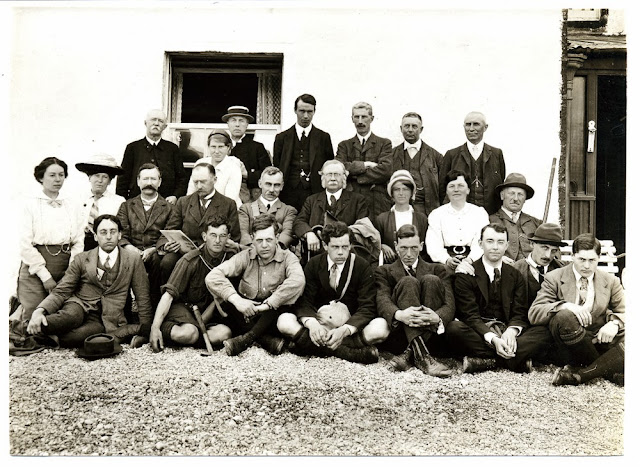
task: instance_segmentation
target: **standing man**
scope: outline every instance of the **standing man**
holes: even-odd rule
[[[375,274],[377,293],[377,306],[379,315],[385,319],[391,334],[383,345],[395,353],[402,352],[389,361],[392,368],[396,371],[406,371],[413,365],[426,374],[437,377],[449,377],[453,371],[432,357],[429,348],[433,349],[437,336],[442,335],[446,327],[454,317],[455,307],[451,276],[444,265],[424,262],[420,257],[423,245],[416,227],[411,224],[406,224],[397,229],[395,245],[398,258],[394,263],[382,265],[376,269]]]
[[[485,117],[481,112],[471,112],[465,117],[463,126],[467,140],[465,144],[446,152],[443,161],[443,169],[440,173],[441,180],[451,169],[457,169],[466,173],[472,182],[468,201],[479,206],[484,207],[489,215],[495,213],[500,207],[496,191],[496,187],[503,182],[506,172],[502,150],[484,143],[483,136],[488,127]],[[440,202],[445,203],[445,187],[440,182]]]
[[[529,311],[529,318],[533,324],[548,326],[559,349],[560,357],[569,363],[584,367],[578,368],[567,366],[556,371],[552,383],[556,385],[578,385],[599,377],[618,380],[617,375],[624,375],[625,301],[624,292],[619,279],[613,275],[597,270],[601,252],[601,243],[591,234],[580,234],[574,240],[572,246],[572,263],[547,274],[540,290]]]
[[[165,115],[161,110],[155,109],[149,111],[144,121],[146,129],[146,135],[143,139],[130,143],[125,150],[122,162],[123,174],[119,176],[117,182],[116,193],[128,199],[135,197],[139,194],[139,189],[136,183],[136,176],[141,165],[145,163],[152,163],[160,168],[163,178],[163,183],[158,192],[171,204],[175,204],[178,198],[186,194],[188,179],[186,175],[178,146],[173,143],[161,138],[162,133],[167,126],[167,120]]]
[[[259,180],[258,185],[261,191],[261,195],[255,201],[243,204],[239,209],[238,214],[241,233],[240,245],[249,247],[252,243],[251,232],[253,222],[255,218],[262,214],[272,214],[280,225],[282,230],[279,235],[279,243],[285,249],[289,247],[293,241],[293,223],[297,215],[297,211],[294,207],[286,205],[280,201],[279,196],[284,184],[282,171],[276,167],[270,166],[263,170]]]
[[[95,238],[94,229],[94,220],[101,215],[106,214],[116,215],[121,205],[125,200],[122,196],[106,191],[113,178],[123,173],[123,171],[112,156],[105,154],[99,154],[94,156],[87,162],[76,163],[76,168],[88,175],[91,186],[91,196],[82,204],[82,218],[85,232],[84,251],[88,251],[93,249],[98,246]]]
[[[375,304],[375,291],[373,273],[367,261],[351,252],[353,241],[353,234],[344,222],[326,225],[322,232],[323,245],[325,253],[313,257],[305,267],[304,271],[306,284],[302,297],[296,304],[295,313],[284,313],[279,316],[277,325],[280,332],[293,341],[294,347],[293,352],[305,355],[331,355],[358,363],[374,363],[378,361],[378,350],[372,345],[383,341],[388,335],[389,331],[383,319],[377,316]],[[331,318],[336,306],[346,306],[345,320],[335,323]]]
[[[489,217],[490,222],[503,224],[507,230],[510,241],[503,260],[508,264],[512,264],[516,261],[526,258],[533,246],[529,239],[534,233],[542,221],[522,211],[525,201],[533,197],[534,193],[533,188],[526,184],[526,178],[518,173],[510,173],[504,182],[496,187],[495,191],[499,194],[502,204],[501,208]]]
[[[284,350],[284,339],[272,337],[277,333],[276,322],[280,314],[289,309],[303,292],[305,284],[304,274],[298,258],[291,251],[280,248],[278,243],[279,225],[271,214],[263,214],[255,219],[252,228],[253,243],[251,248],[244,250],[213,269],[207,276],[205,282],[208,289],[215,296],[229,303],[229,318],[236,337],[225,340],[223,344],[228,355],[235,356],[250,347],[256,340],[271,353],[278,354]],[[228,278],[239,278],[239,286],[235,287]]]
[[[560,226],[552,223],[545,223],[540,225],[529,239],[530,243],[530,252],[527,257],[519,260],[513,264],[514,268],[520,272],[525,280],[526,288],[526,301],[528,310],[534,301],[547,273],[556,269],[563,267],[565,263],[557,258],[560,246],[568,245],[562,241],[562,235]]]
[[[230,236],[227,241],[231,247],[240,240],[240,233],[236,202],[216,191],[214,187],[216,180],[216,172],[214,167],[207,163],[202,163],[193,168],[192,177],[196,191],[190,195],[180,198],[171,215],[166,225],[166,230],[181,230],[197,247],[203,243],[201,233],[203,228],[215,215],[227,218]],[[158,251],[163,256],[161,264],[161,277],[163,285],[167,281],[175,265],[180,257],[189,251],[181,249],[180,243],[174,241],[170,242],[162,235],[157,244]]]
[[[552,343],[551,335],[545,326],[530,326],[527,316],[527,311],[525,295],[526,287],[523,277],[517,270],[501,260],[508,245],[508,235],[506,229],[501,224],[490,224],[482,228],[480,242],[484,255],[472,264],[474,275],[463,273],[456,274],[455,283],[456,313],[457,319],[447,325],[445,335],[449,343],[449,348],[464,354],[463,372],[473,373],[501,367],[520,372],[530,372],[532,368],[530,360],[545,351]]]
[[[392,172],[403,169],[410,172],[416,185],[415,198],[413,203],[414,211],[423,213],[428,216],[432,210],[440,206],[439,191],[439,174],[442,174],[442,155],[420,139],[423,128],[421,115],[414,112],[408,112],[403,116],[400,128],[404,139],[403,143],[394,148],[392,157],[393,163]]]
[[[292,127],[276,135],[273,153],[273,165],[281,169],[284,175],[286,189],[282,192],[281,197],[283,202],[294,207],[299,211],[307,197],[313,193],[322,192],[322,187],[319,172],[325,161],[333,159],[334,155],[330,135],[311,124],[316,108],[316,101],[314,97],[308,94],[303,94],[297,98],[294,105],[297,121]]]
[[[141,256],[148,274],[150,283],[150,292],[152,307],[156,307],[160,299],[160,288],[162,284],[161,273],[161,258],[157,251],[157,243],[161,236],[160,230],[165,228],[174,208],[157,192],[162,182],[160,170],[154,164],[146,163],[140,167],[137,178],[137,183],[141,193],[137,196],[128,200],[119,207],[118,218],[123,226],[120,246]]]
[[[388,211],[391,207],[392,203],[386,191],[386,185],[391,175],[393,162],[391,157],[392,151],[391,140],[377,136],[371,132],[371,124],[374,119],[371,105],[365,102],[359,102],[352,107],[352,120],[355,126],[357,134],[353,137],[339,143],[336,158],[342,162],[349,173],[347,189],[364,195],[368,202],[370,214],[373,220],[380,213]]]
[[[254,119],[249,113],[249,108],[242,106],[231,106],[221,120],[227,123],[233,146],[230,155],[236,157],[242,161],[247,171],[247,177],[246,181],[247,187],[251,195],[251,201],[257,200],[261,193],[258,184],[262,171],[267,167],[271,165],[271,160],[268,153],[263,144],[254,140],[252,135],[246,134],[248,124],[253,123]]]
[[[78,254],[73,260],[62,279],[49,295],[35,310],[26,330],[33,335],[40,333],[58,336],[60,343],[63,347],[81,347],[88,336],[99,333],[108,333],[117,338],[119,342],[126,337],[137,335],[141,341],[148,337],[152,319],[152,312],[149,300],[149,285],[142,261],[139,255],[118,247],[118,243],[121,238],[121,226],[117,217],[107,214],[98,217],[95,221],[95,234],[98,247],[90,251]],[[137,299],[140,324],[128,324],[123,310],[131,288]],[[137,346],[133,341],[131,346]]]
[[[330,221],[341,221],[350,226],[358,220],[366,217],[370,214],[366,198],[361,194],[345,190],[348,174],[343,163],[337,160],[329,160],[323,164],[321,171],[321,185],[325,190],[310,196],[305,200],[304,205],[295,220],[293,226],[293,231],[298,238],[305,239],[308,249],[313,253],[319,252],[321,248],[321,240],[314,231],[314,226],[326,226],[328,217]]]

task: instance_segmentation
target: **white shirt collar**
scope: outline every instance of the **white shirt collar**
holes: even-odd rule
[[[413,213],[414,211],[414,210],[412,206],[413,205],[409,205],[409,209],[406,211],[397,211],[395,208],[395,204],[389,209],[394,212],[405,213]]]
[[[343,191],[343,189],[340,189],[334,193],[329,193],[329,192],[325,190],[325,193],[327,198],[327,202],[330,202],[330,196],[333,195],[337,201],[339,200]]]
[[[302,136],[302,132],[304,131],[306,136],[309,137],[309,134],[314,126],[311,122],[308,127],[305,128],[301,127],[296,121],[295,128],[297,135],[300,140]]]
[[[415,271],[417,271],[417,267],[419,260],[419,256],[411,266],[411,268]],[[407,272],[408,272],[409,267],[402,262],[401,263]]]
[[[328,271],[330,271],[334,264],[336,264],[338,271],[338,278],[342,277],[341,276],[342,270],[343,270],[346,263],[346,260],[344,263],[340,264],[334,263],[331,259],[327,253]]]
[[[268,204],[272,206],[276,203],[278,202],[279,198],[274,199],[276,200],[270,201],[266,200],[262,195],[259,198],[260,202],[266,207]]]
[[[422,143],[421,139],[417,139],[419,140],[414,143],[409,143],[405,140],[403,143],[404,150],[406,150],[410,147],[413,147],[420,151]]]
[[[530,267],[536,270],[536,273],[540,274],[537,268],[541,266],[536,263],[533,259],[531,253],[525,258],[525,260]],[[548,264],[547,266],[543,266],[544,268],[545,275],[548,270]]]
[[[486,272],[490,279],[490,281],[494,281],[494,268],[496,268],[502,273],[501,268],[502,270],[502,260],[500,260],[500,264],[496,267],[495,267],[488,263],[483,254],[482,258],[482,262]]]
[[[214,189],[210,194],[204,197],[205,202],[206,202],[210,201],[215,194],[216,190]]]
[[[109,261],[111,267],[113,267],[118,257],[119,252],[117,246],[113,251],[108,254],[101,248],[98,248],[98,253],[100,262],[104,265],[108,256],[110,258]]]
[[[517,222],[520,216],[521,212],[522,211],[515,212],[515,213],[505,208],[504,206],[501,206],[501,209],[515,222]],[[513,219],[512,215],[513,215],[515,214],[515,219]]]
[[[146,139],[149,144],[154,145],[158,145],[160,141],[160,139],[157,140],[159,141],[155,141],[151,140],[148,136],[145,136]]]
[[[580,278],[581,280],[582,276],[575,268],[575,265],[571,267],[575,277],[579,289]],[[590,287],[593,284],[594,274],[591,274],[588,278],[587,276],[588,283]]]
[[[231,138],[232,143],[232,147],[235,147],[237,144],[242,143],[243,140],[246,135],[246,132],[237,142],[235,139]]]
[[[474,144],[467,140],[467,147],[469,151],[473,156],[474,152],[474,148],[477,148],[478,150],[477,154],[479,155],[483,153],[482,152],[484,147],[484,142],[482,139],[478,144]]]
[[[371,130],[366,134],[367,135],[361,136],[361,135],[357,133],[356,136],[359,141],[362,142],[363,137],[366,140],[364,141],[368,141],[372,133]]]

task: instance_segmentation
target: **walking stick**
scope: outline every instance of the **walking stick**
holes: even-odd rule
[[[554,156],[552,163],[551,171],[549,181],[547,195],[546,202],[543,219],[543,223],[546,223],[548,215],[550,204],[552,191],[552,187],[554,178],[556,163],[556,159]]]
[[[201,356],[209,356],[213,354],[213,349],[210,340],[208,336],[206,327],[203,321],[202,316],[197,305],[192,305],[192,309],[198,323],[198,325],[203,335],[207,351],[207,353],[201,353]]]

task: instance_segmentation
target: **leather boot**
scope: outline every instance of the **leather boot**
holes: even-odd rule
[[[289,350],[293,353],[300,356],[325,356],[321,351],[319,347],[314,344],[311,339],[307,328],[302,328],[290,343]]]
[[[378,349],[374,346],[369,346],[357,349],[348,347],[341,345],[334,351],[329,351],[331,355],[355,363],[370,364],[378,362]]]
[[[413,352],[411,347],[407,347],[407,349],[401,354],[393,357],[390,361],[390,366],[393,371],[397,371],[399,372],[406,371],[413,366]]]
[[[250,347],[254,343],[255,339],[255,335],[251,330],[245,334],[223,341],[223,345],[228,356],[235,356],[239,354]]]
[[[471,357],[465,356],[463,360],[463,373],[474,373],[492,370],[497,368],[497,363],[496,359],[490,359]]]
[[[264,334],[256,340],[261,346],[264,349],[268,352],[273,355],[279,355],[283,353],[285,346],[285,340],[282,338]]]
[[[444,378],[449,377],[453,374],[453,370],[448,367],[442,363],[438,361],[429,354],[419,356],[414,353],[414,362],[415,367],[419,369],[424,373],[430,376]]]

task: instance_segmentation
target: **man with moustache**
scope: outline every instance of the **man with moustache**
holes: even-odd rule
[[[526,258],[533,246],[529,239],[534,233],[542,221],[522,211],[525,201],[533,197],[534,193],[533,188],[526,184],[526,178],[518,173],[510,173],[504,182],[495,188],[495,192],[499,194],[502,204],[501,208],[489,217],[489,221],[493,223],[501,223],[507,229],[509,238],[509,245],[503,260],[508,264],[512,264],[516,261]]]
[[[297,121],[292,127],[276,135],[273,152],[273,165],[281,169],[284,175],[285,188],[281,194],[281,199],[285,204],[293,206],[299,211],[308,195],[322,191],[321,181],[319,172],[325,161],[333,159],[334,155],[330,135],[316,127],[312,123],[316,108],[316,100],[312,95],[304,94],[295,99],[294,109]]]
[[[140,255],[117,246],[121,236],[121,224],[117,217],[107,214],[95,219],[95,234],[98,247],[90,251],[78,254],[69,266],[64,276],[48,296],[35,310],[27,327],[27,332],[33,335],[41,334],[58,337],[61,347],[81,347],[88,336],[100,333],[107,333],[115,337],[118,343],[129,337],[134,336],[131,345],[135,347],[141,345],[149,335],[152,318],[152,312],[149,300],[149,284]],[[123,310],[131,288],[134,292],[138,304],[139,324],[128,324]]]
[[[365,102],[359,102],[352,107],[352,120],[355,126],[357,134],[353,137],[339,143],[336,158],[344,163],[345,167],[349,174],[347,190],[354,191],[364,195],[368,202],[370,214],[372,219],[382,212],[387,212],[391,207],[392,203],[386,191],[386,185],[392,173],[392,145],[389,139],[379,137],[371,132],[371,124],[374,119],[371,105]]]
[[[297,215],[297,211],[294,207],[286,205],[280,201],[279,196],[284,184],[282,171],[276,167],[270,166],[264,169],[258,181],[258,185],[261,191],[260,196],[255,201],[243,204],[239,209],[238,214],[241,233],[240,245],[244,246],[248,246],[252,243],[251,232],[252,225],[255,218],[262,214],[268,213],[274,215],[275,219],[281,226],[281,231],[279,235],[279,243],[284,248],[288,248],[293,241],[293,223]]]
[[[145,163],[152,163],[160,169],[164,180],[158,192],[171,204],[175,205],[178,198],[186,194],[188,180],[183,166],[183,162],[178,145],[160,138],[167,125],[167,119],[163,111],[156,109],[149,111],[144,121],[147,133],[143,139],[128,144],[125,150],[122,161],[123,173],[117,177],[116,193],[127,199],[133,198],[139,194],[139,189],[136,183],[136,176],[141,165]]]
[[[162,182],[161,174],[158,167],[150,163],[145,163],[140,167],[137,177],[137,183],[141,193],[137,196],[128,200],[119,207],[118,218],[122,224],[122,239],[119,245],[141,256],[149,277],[151,302],[154,309],[160,300],[161,274],[161,258],[157,252],[157,243],[161,236],[160,230],[165,228],[174,208],[157,192]]]
[[[506,170],[502,150],[484,143],[483,136],[488,127],[485,116],[479,112],[471,112],[465,117],[463,126],[467,140],[464,144],[445,153],[439,178],[443,180],[447,173],[453,169],[461,170],[467,174],[472,182],[470,187],[469,202],[485,208],[489,215],[495,213],[500,207],[497,196],[496,187],[503,182]],[[443,204],[447,201],[445,187],[440,182],[440,200]]]
[[[393,163],[392,172],[403,169],[410,172],[416,185],[415,198],[412,206],[416,212],[421,212],[428,216],[432,210],[440,206],[439,191],[439,177],[442,173],[442,155],[420,139],[423,128],[421,115],[414,112],[408,112],[402,118],[400,129],[404,139],[403,143],[393,149],[392,159]]]

